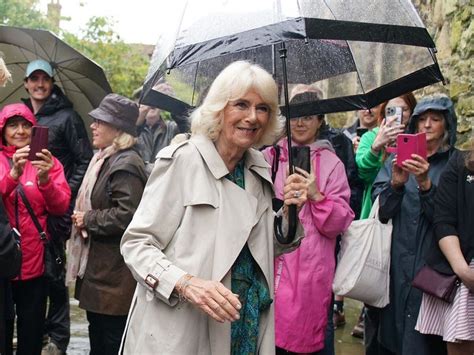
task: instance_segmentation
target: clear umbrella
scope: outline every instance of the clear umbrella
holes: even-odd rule
[[[22,28],[0,25],[0,51],[12,75],[13,83],[0,91],[0,106],[10,103],[19,102],[21,98],[27,96],[24,88],[23,81],[28,63],[35,59],[43,59],[49,62],[54,69],[55,82],[64,92],[73,104],[75,109],[86,123],[86,127],[90,121],[88,114],[93,108],[97,107],[104,96],[112,91],[103,70],[100,66],[71,47],[55,35],[48,31]]]
[[[372,107],[384,101],[402,94],[443,80],[435,55],[435,45],[410,1],[406,0],[380,0],[376,1],[350,0],[341,1],[329,0],[217,0],[183,1],[177,0],[170,12],[163,11],[157,19],[157,26],[163,26],[153,55],[142,98],[145,103],[179,114],[197,106],[211,83],[218,73],[230,63],[237,60],[248,60],[259,64],[272,73],[280,88],[280,100],[282,112],[287,118],[353,110]],[[301,102],[289,106],[288,94],[297,84],[310,84],[319,87],[325,94],[324,100]],[[154,90],[161,81],[166,81],[172,88],[175,94],[173,98]]]

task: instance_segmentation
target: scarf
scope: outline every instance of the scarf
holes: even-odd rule
[[[258,276],[261,272],[256,262],[253,257],[247,244],[246,243],[232,267],[231,275],[231,289],[233,293],[238,294],[243,307],[240,311],[240,319],[231,323],[231,355],[238,355],[243,354],[250,355],[256,355],[258,352],[258,339],[260,316],[273,302],[266,285]],[[244,170],[244,158],[237,165],[234,172],[228,174],[226,177],[243,189],[245,189]]]
[[[80,229],[72,227],[70,240],[68,240],[67,251],[66,284],[76,281],[76,277],[83,278],[87,265],[90,246],[90,239],[86,229]],[[90,162],[84,177],[76,199],[74,211],[86,212],[92,209],[91,202],[91,195],[101,169],[106,159],[116,153],[117,149],[112,145],[102,149],[94,155]]]

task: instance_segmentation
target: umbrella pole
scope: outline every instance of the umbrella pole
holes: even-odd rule
[[[285,122],[286,126],[288,149],[288,153],[289,173],[293,174],[295,170],[293,164],[292,144],[291,137],[290,114],[289,102],[288,85],[286,61],[287,55],[287,50],[283,41],[279,50],[282,61],[283,87],[285,103],[285,114],[286,118]],[[297,222],[297,210],[296,205],[288,205],[288,233],[286,237],[283,234],[281,226],[282,222],[281,218],[275,218],[274,228],[276,239],[282,244],[290,244],[294,239],[296,234]]]

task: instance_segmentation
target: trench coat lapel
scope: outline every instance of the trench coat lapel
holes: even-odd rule
[[[229,172],[213,143],[203,137],[196,136],[191,139],[203,158],[213,176],[220,181],[217,185],[220,190],[219,212],[218,225],[209,228],[215,228],[218,236],[216,240],[213,264],[212,279],[222,281],[231,268],[245,244],[249,239],[252,229],[258,222],[262,214],[268,207],[263,195],[261,177],[269,174],[266,170],[268,166],[263,158],[259,158],[260,153],[251,151],[246,152],[246,163],[245,180],[246,190],[242,189],[225,177]],[[255,250],[261,244],[260,239],[267,239],[266,238],[251,238],[255,246],[251,248],[252,254],[257,253],[254,257],[259,264],[263,261],[263,257],[269,249]],[[248,171],[249,167],[253,171]]]
[[[198,150],[214,178],[219,181],[218,185],[220,199],[218,225],[209,228],[216,228],[217,236],[215,246],[212,275],[212,279],[221,281],[226,287],[231,288],[231,268],[245,244],[248,243],[251,252],[263,273],[269,288],[272,288],[271,271],[274,260],[270,260],[268,251],[273,247],[271,239],[266,236],[267,231],[265,222],[262,230],[253,231],[265,212],[271,207],[269,203],[271,196],[265,196],[271,194],[271,182],[269,172],[269,166],[260,153],[251,149],[246,152],[245,163],[245,191],[225,177],[229,172],[222,159],[215,148],[212,142],[202,137],[194,136],[191,140]],[[228,354],[230,350],[223,345],[230,343],[230,323],[222,324],[209,319],[210,346],[213,354]],[[221,340],[229,337],[228,342]]]

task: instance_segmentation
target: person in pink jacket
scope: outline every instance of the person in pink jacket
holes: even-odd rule
[[[336,237],[347,229],[355,216],[349,205],[350,191],[343,163],[338,159],[329,141],[317,139],[318,133],[324,122],[324,115],[291,118],[291,129],[293,146],[310,146],[311,174],[298,169],[310,182],[307,202],[299,212],[299,218],[304,228],[305,234],[300,247],[292,252],[275,258],[275,335],[277,354],[300,354],[315,353],[324,347],[325,334],[329,308],[332,302],[332,283],[335,270],[335,255]],[[282,138],[276,146],[266,148],[263,155],[276,172],[274,179],[275,198],[282,199],[283,183],[288,170],[287,138]],[[292,103],[299,97],[295,96]]]
[[[36,118],[25,104],[12,104],[4,107],[0,112],[0,124],[2,140],[0,156],[0,193],[2,197],[10,224],[20,232],[20,247],[22,251],[22,260],[20,274],[12,283],[13,299],[16,307],[18,344],[17,354],[41,354],[43,330],[46,308],[46,297],[47,283],[43,275],[44,271],[44,244],[34,223],[18,191],[18,186],[22,188],[42,229],[47,232],[47,214],[60,215],[65,213],[69,205],[71,193],[60,162],[46,149],[37,154],[37,158],[31,161],[27,160],[30,149],[29,145],[31,140],[32,126],[36,125]],[[13,324],[7,324],[7,341],[11,342],[13,334]]]

